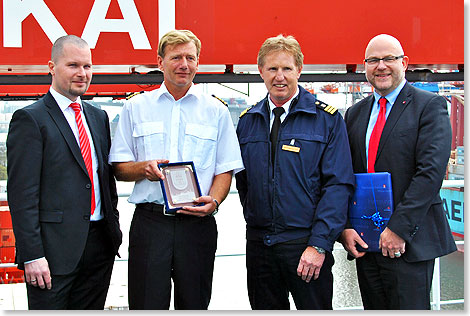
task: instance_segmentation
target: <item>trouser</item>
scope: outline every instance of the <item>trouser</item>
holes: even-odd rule
[[[252,309],[259,310],[266,310],[270,309],[283,310],[290,309],[289,298],[289,291],[292,296],[297,309],[303,309],[316,310],[321,309],[325,310],[332,309],[333,281],[333,277],[331,269],[334,263],[334,259],[331,253],[327,252],[325,258],[318,280],[311,279],[310,283],[305,282],[297,274],[297,268],[301,257],[307,246],[307,241],[303,239],[298,241],[292,241],[271,246],[267,246],[261,241],[247,240],[246,258],[248,289],[249,298]]]
[[[155,204],[146,203],[137,205],[131,225],[129,243],[129,309],[169,309],[171,296],[171,280],[173,280],[174,288],[174,308],[198,310],[207,309],[211,298],[212,280],[215,255],[217,243],[217,229],[215,220],[213,216],[199,217],[187,215],[168,216],[163,214],[163,206]]]
[[[420,262],[406,262],[403,257],[395,258],[384,257],[381,253],[373,253],[371,252],[360,258],[356,259],[356,265],[360,290],[364,308],[368,310],[409,310],[413,309],[430,310],[430,294],[434,265],[434,259]]]
[[[91,222],[86,245],[82,256],[76,268],[72,273],[65,275],[51,275],[52,281],[52,290],[42,289],[27,284],[28,305],[30,310],[63,310],[67,309],[72,310],[103,310],[110,282],[115,257],[113,250],[112,243],[106,231],[104,220],[97,222]]]

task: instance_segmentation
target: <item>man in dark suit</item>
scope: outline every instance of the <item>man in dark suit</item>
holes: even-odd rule
[[[52,86],[45,96],[33,104],[15,112],[11,121],[7,140],[8,168],[8,198],[16,241],[16,262],[25,272],[29,309],[103,309],[110,281],[114,260],[122,240],[118,219],[116,186],[112,170],[107,162],[111,142],[108,117],[105,112],[81,101],[80,96],[86,92],[91,81],[92,71],[91,51],[86,42],[78,37],[70,35],[59,38],[53,45],[48,65],[52,78]]]
[[[445,173],[451,146],[451,130],[445,98],[413,87],[405,79],[405,72],[409,61],[397,39],[389,35],[382,34],[372,38],[365,51],[365,67],[367,79],[375,89],[375,93],[349,108],[345,116],[353,163],[354,173],[375,172],[391,172],[394,204],[394,211],[387,226],[380,237],[381,252],[361,252],[356,249],[357,244],[367,249],[367,244],[362,240],[354,229],[348,228],[343,231],[341,241],[349,254],[355,257],[359,283],[364,309],[430,309],[430,293],[435,258],[448,254],[456,250],[440,197],[439,192]],[[379,137],[375,146],[372,139],[377,132]],[[383,111],[379,110],[379,104],[383,104]]]

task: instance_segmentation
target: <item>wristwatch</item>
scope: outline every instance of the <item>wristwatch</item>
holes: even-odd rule
[[[322,248],[315,246],[312,247],[315,248],[319,254],[325,254],[326,251]]]
[[[215,209],[210,215],[214,216],[219,210],[219,206],[220,206],[219,202],[215,199],[213,199],[214,203],[216,204],[216,208]]]

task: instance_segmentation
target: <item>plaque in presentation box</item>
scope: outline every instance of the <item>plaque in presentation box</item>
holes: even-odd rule
[[[194,165],[192,161],[190,162],[184,162],[161,164],[158,165],[163,174],[166,179],[160,181],[161,186],[166,208],[166,213],[173,214],[178,210],[185,206],[196,206],[203,205],[203,203],[197,203],[193,200],[201,196],[201,192]]]
[[[361,251],[376,252],[380,251],[379,246],[379,241],[380,235],[387,225],[393,211],[393,195],[390,172],[379,172],[375,173],[355,173],[355,192],[349,204],[349,220],[352,226],[363,240],[368,244],[369,248],[365,249],[357,245],[357,250]]]

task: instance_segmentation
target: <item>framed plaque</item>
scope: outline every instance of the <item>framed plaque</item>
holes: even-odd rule
[[[201,196],[200,188],[193,162],[184,162],[161,164],[158,165],[160,169],[165,177],[165,179],[160,181],[161,186],[166,208],[166,213],[173,214],[184,206],[196,206],[203,205],[203,203],[197,203],[193,200]]]

